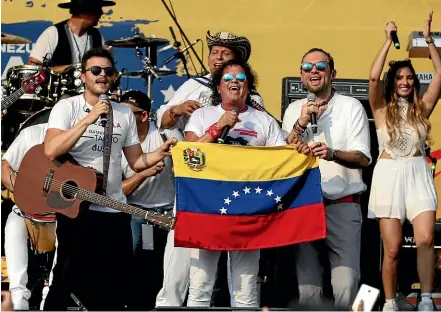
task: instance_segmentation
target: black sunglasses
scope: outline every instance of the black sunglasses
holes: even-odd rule
[[[90,70],[91,72],[94,76],[99,76],[101,73],[103,69],[105,74],[105,75],[109,76],[113,76],[115,69],[114,68],[109,66],[110,67],[93,66],[87,69],[86,68],[86,72]]]

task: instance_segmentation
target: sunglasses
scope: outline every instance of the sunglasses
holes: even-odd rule
[[[236,80],[240,82],[242,82],[246,81],[247,78],[245,74],[241,73],[234,74],[232,73],[225,73],[222,78],[225,82],[229,82],[234,79],[235,76],[236,78]]]
[[[138,115],[136,114],[141,114],[145,111],[134,111],[133,114]]]
[[[310,72],[313,68],[315,66],[317,70],[322,71],[323,71],[327,68],[328,64],[329,63],[325,61],[321,61],[316,63],[305,62],[301,64],[301,69],[306,72]]]
[[[115,69],[112,67],[107,67],[93,66],[87,69],[86,68],[86,72],[90,70],[91,72],[94,76],[99,76],[101,73],[103,69],[106,76],[111,76],[115,73]]]

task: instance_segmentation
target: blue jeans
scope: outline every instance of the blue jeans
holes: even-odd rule
[[[131,224],[132,236],[133,250],[134,254],[135,252],[138,248],[142,248],[142,224],[148,224],[147,220],[143,218],[132,216]],[[158,208],[153,209],[149,209],[149,210],[153,210],[160,213],[164,213],[167,212],[167,214],[172,214],[173,207],[173,203],[169,205]],[[138,206],[136,206],[138,207],[146,210],[148,210],[142,207]]]

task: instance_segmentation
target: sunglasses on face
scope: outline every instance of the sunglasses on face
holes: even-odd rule
[[[241,73],[234,74],[232,73],[225,73],[222,78],[225,82],[229,82],[234,79],[235,76],[236,78],[236,80],[240,82],[244,82],[247,79],[245,74]]]
[[[90,70],[91,72],[94,76],[99,76],[101,73],[103,69],[106,76],[112,76],[113,75],[115,71],[113,67],[109,67],[93,66],[87,69],[86,68],[86,72]]]
[[[138,115],[136,114],[141,114],[145,111],[134,111],[133,114]]]
[[[328,62],[324,61],[322,61],[315,63],[305,62],[301,64],[301,69],[306,72],[310,72],[313,68],[315,66],[317,70],[322,71],[326,70],[327,66],[328,66]]]

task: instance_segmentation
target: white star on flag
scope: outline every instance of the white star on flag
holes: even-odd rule
[[[229,197],[225,199],[224,198],[224,203],[229,205],[231,203],[231,199],[230,201]]]
[[[277,207],[278,210],[282,210],[283,208],[283,204],[279,204]]]
[[[259,187],[255,188],[255,190],[257,194],[261,194],[262,189],[258,186]]]
[[[275,196],[277,197],[273,200],[277,201],[275,202],[278,203],[281,201],[281,197],[280,196]]]
[[[272,190],[268,190],[270,191],[267,191],[267,195],[270,196],[271,196],[275,193],[272,192]]]
[[[236,199],[239,195],[240,196],[238,191],[233,191],[232,197],[233,195]]]
[[[247,187],[246,186],[243,190],[245,194],[249,194],[251,189]]]
[[[166,90],[160,90],[160,91],[164,96],[164,103],[166,103],[170,101],[173,96],[175,92],[175,91],[172,85],[169,85],[168,89]]]
[[[221,209],[219,209],[221,213],[222,214],[226,214],[227,212],[227,208],[226,210],[223,206]]]

